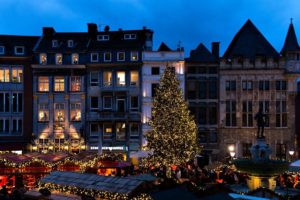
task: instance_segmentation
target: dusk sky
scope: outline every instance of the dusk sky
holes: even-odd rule
[[[113,31],[119,28],[125,29],[141,29],[144,25],[154,31],[154,49],[157,49],[160,43],[164,40],[171,48],[175,49],[180,40],[185,49],[186,55],[189,55],[190,50],[196,48],[201,41],[210,49],[212,40],[221,42],[221,56],[236,33],[246,21],[249,18],[272,44],[278,52],[281,50],[287,31],[292,16],[297,36],[300,37],[300,0],[247,0],[0,0],[0,34],[27,35],[40,35],[43,26],[52,26],[59,32],[74,32],[78,31],[82,32],[87,30],[87,23],[92,22],[98,24],[101,30],[108,24]]]

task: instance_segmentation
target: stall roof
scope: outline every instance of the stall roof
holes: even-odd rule
[[[85,173],[85,174],[73,172],[66,172],[56,171],[51,173],[47,176],[40,180],[41,183],[49,183],[56,184],[62,186],[75,186],[82,189],[92,189],[98,191],[104,191],[114,193],[125,194],[129,195],[143,183],[143,181],[121,177],[99,176],[101,175],[89,174]]]

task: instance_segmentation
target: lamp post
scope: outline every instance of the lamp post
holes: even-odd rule
[[[288,152],[290,156],[290,161],[293,161],[293,156],[295,152],[294,150],[289,150]]]
[[[234,145],[230,145],[229,144],[228,149],[231,159],[229,160],[233,160],[234,157],[236,153],[235,154],[235,150]]]

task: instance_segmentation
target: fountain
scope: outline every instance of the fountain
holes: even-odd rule
[[[288,168],[289,164],[287,161],[275,160],[270,160],[270,155],[272,154],[272,150],[266,142],[264,134],[264,130],[265,120],[266,114],[263,113],[261,107],[258,112],[255,116],[255,120],[257,121],[257,125],[258,129],[257,130],[256,143],[252,145],[250,149],[251,155],[251,159],[239,159],[232,161],[239,172],[247,173],[250,179],[246,181],[250,191],[254,190],[261,187],[263,188],[267,188],[271,190],[275,190],[276,184],[275,177],[285,172]]]

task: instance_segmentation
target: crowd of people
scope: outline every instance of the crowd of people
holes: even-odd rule
[[[281,187],[284,188],[298,188],[300,187],[299,180],[299,176],[297,173],[296,175],[284,173],[284,174],[281,175],[276,178],[276,185]]]

